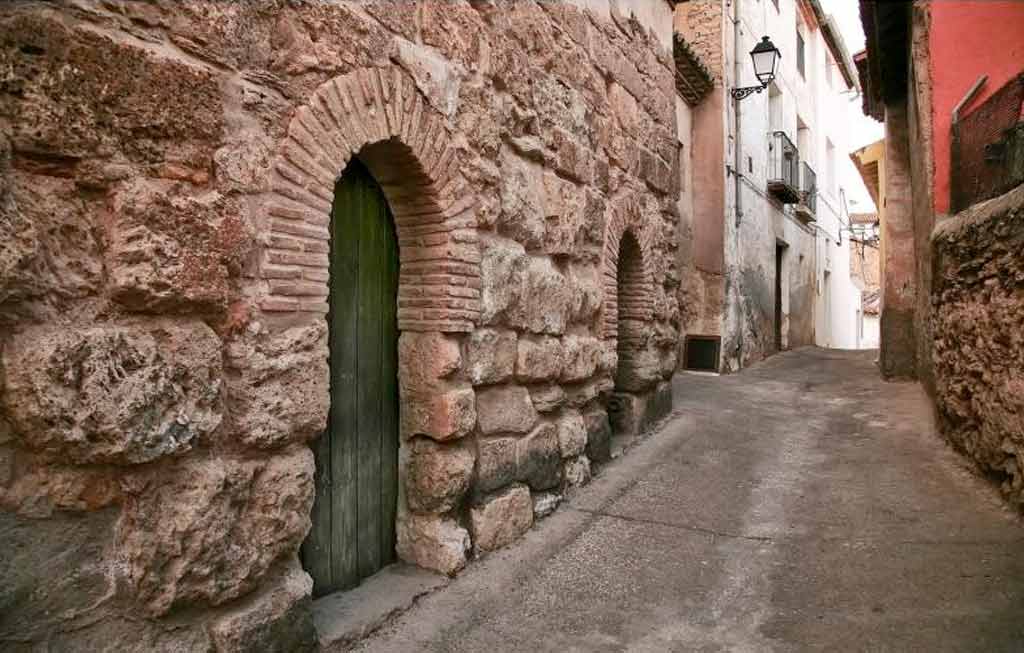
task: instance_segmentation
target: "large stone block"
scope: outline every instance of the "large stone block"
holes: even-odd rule
[[[543,201],[545,186],[543,168],[539,164],[518,156],[511,147],[503,147],[501,157],[501,212],[496,220],[499,233],[513,239],[529,250],[541,249],[545,244],[545,213]]]
[[[189,311],[208,312],[224,312],[237,293],[233,286],[255,242],[240,203],[234,199],[215,192],[196,197],[172,195],[166,185],[138,182],[113,197],[113,213],[118,217],[109,235],[110,247],[108,254],[109,284],[112,298],[130,310],[145,312]]]
[[[556,410],[564,404],[566,397],[565,393],[560,385],[548,385],[534,386],[530,387],[530,393],[531,399],[536,410],[541,413],[548,413]]]
[[[488,497],[469,511],[474,548],[479,552],[493,551],[511,543],[523,535],[533,525],[533,506],[529,488],[524,485],[513,485],[504,491]]]
[[[617,389],[630,392],[644,392],[652,388],[662,380],[662,356],[656,347],[648,345],[631,350],[624,355],[620,355],[615,376],[615,385]]]
[[[83,329],[36,327],[20,333],[4,348],[2,360],[6,390],[2,399],[13,428],[30,448],[80,463],[143,463],[191,449],[197,438],[211,434],[220,425],[223,413],[222,396],[221,342],[212,330],[201,322],[161,320],[129,325],[100,325]]]
[[[574,180],[582,185],[587,186],[592,183],[594,167],[594,159],[590,149],[580,144],[582,140],[567,131],[556,128],[544,133],[545,140],[553,154],[545,158],[545,163],[556,170],[560,174]]]
[[[416,332],[406,331],[400,335],[398,348],[399,354],[399,377],[402,389],[413,391],[435,388],[438,380],[450,377],[463,366],[462,356],[458,340],[453,337],[437,332]]]
[[[612,112],[621,127],[625,132],[634,136],[639,136],[640,121],[638,119],[638,104],[634,96],[617,83],[613,82],[608,87],[608,97]]]
[[[533,107],[537,114],[541,135],[546,138],[550,137],[551,132],[556,130],[571,135],[572,139],[588,146],[591,129],[588,119],[588,107],[582,96],[576,89],[554,76],[536,68],[527,72],[531,75],[531,89]]]
[[[424,43],[436,48],[447,57],[473,70],[481,64],[482,50],[487,34],[479,12],[469,4],[458,3],[428,4],[422,6],[422,26]],[[409,22],[415,22],[412,17]]]
[[[467,371],[470,382],[475,385],[499,383],[508,380],[514,372],[516,360],[517,344],[516,332],[490,329],[478,329],[469,336],[466,347]]]
[[[488,438],[478,438],[477,445],[478,449],[477,478],[474,488],[476,492],[489,492],[505,486],[516,480],[518,476],[517,457],[517,437],[506,437]]]
[[[210,624],[209,631],[218,653],[244,653],[257,650],[269,653],[311,653],[319,649],[309,604],[313,585],[311,577],[300,567],[297,559],[293,558],[282,563],[267,578],[259,589]]]
[[[565,331],[573,305],[574,295],[573,286],[567,276],[560,271],[548,257],[530,259],[529,263],[522,275],[522,281],[516,301],[505,311],[508,325],[539,334],[561,335]]]
[[[0,305],[12,306],[17,302],[27,300],[42,300],[49,304],[47,315],[56,316],[65,309],[69,300],[89,296],[100,288],[103,278],[102,249],[89,208],[72,180],[40,175],[29,175],[12,170],[9,164],[9,152],[3,151],[6,144],[0,136]],[[14,318],[13,311],[0,309],[0,324]]]
[[[48,463],[39,456],[27,455],[10,447],[0,447],[0,508],[24,517],[47,518],[59,511],[73,512],[98,510],[116,504],[122,497],[117,471],[107,466],[71,466]]]
[[[524,336],[518,340],[518,350],[516,362],[516,376],[518,380],[526,382],[540,382],[557,380],[561,376],[565,363],[566,353],[561,339],[548,336]]]
[[[403,40],[396,40],[396,61],[408,72],[415,82],[417,87],[429,104],[435,109],[447,117],[452,117],[458,109],[459,95],[461,80],[458,69],[435,51],[415,42]]]
[[[600,274],[596,266],[574,266],[572,275],[573,291],[573,299],[571,313],[571,323],[586,325],[596,330],[597,319],[603,304],[603,291],[602,284],[599,280]]]
[[[604,347],[601,341],[595,338],[586,336],[566,336],[563,341],[564,347],[565,365],[561,371],[560,380],[565,383],[572,383],[586,380],[593,376],[599,368],[604,351]]]
[[[535,491],[557,487],[561,481],[561,459],[558,428],[555,424],[541,423],[529,436],[516,441],[517,478],[526,483]]]
[[[155,617],[183,605],[219,605],[248,593],[258,585],[273,564],[295,554],[309,529],[314,487],[314,460],[309,448],[302,446],[262,461],[208,458],[183,460],[169,468],[143,470],[125,479],[125,511],[118,525],[116,553],[141,610]]]
[[[13,143],[18,151],[56,159],[81,158],[118,153],[135,163],[156,164],[172,161],[194,168],[207,167],[223,129],[224,114],[217,72],[168,56],[160,55],[130,39],[114,39],[92,29],[71,27],[72,23],[53,12],[23,12],[6,16],[1,26],[0,57],[16,84],[9,92]]]
[[[41,640],[60,629],[61,625],[82,614],[96,615],[95,609],[114,594],[112,567],[115,563],[108,556],[118,514],[113,509],[76,515],[64,513],[47,520],[27,519],[0,511],[0,539],[4,544],[4,553],[0,558],[0,641],[10,644],[11,640]]]
[[[566,256],[579,256],[583,242],[583,230],[585,217],[584,208],[585,201],[583,191],[576,185],[559,177],[551,171],[544,174],[544,216],[546,227],[544,236],[543,251],[548,254]]]
[[[593,463],[602,463],[611,459],[611,440],[612,432],[607,413],[604,409],[597,408],[584,413],[584,419],[587,429],[587,440],[586,455]]]
[[[572,408],[583,409],[593,404],[607,399],[611,394],[614,388],[614,382],[608,377],[602,376],[586,382],[565,387],[566,397],[565,405]]]
[[[269,71],[290,98],[307,98],[324,81],[359,68],[379,67],[401,59],[402,63],[416,63],[416,54],[402,53],[398,46],[401,41],[383,26],[362,11],[360,6],[340,3],[314,3],[270,13],[274,18],[269,21],[273,31],[261,41],[272,44],[273,54],[258,53],[270,62],[253,68]],[[266,5],[257,4],[253,12],[267,14]],[[240,41],[258,37],[246,34],[235,38]],[[430,81],[428,68],[423,72],[425,81]],[[216,47],[214,56],[222,48]],[[357,33],[360,38],[352,38]],[[239,47],[232,43],[229,47]]]
[[[587,429],[582,415],[576,411],[568,411],[558,420],[558,440],[562,458],[569,458],[577,456],[585,450],[587,442]]]
[[[531,401],[528,390],[521,386],[495,386],[480,390],[477,394],[477,408],[480,431],[485,435],[512,434],[526,434],[537,424],[538,415]]]
[[[521,245],[505,240],[487,240],[482,247],[481,274],[481,305],[482,309],[481,322],[486,325],[503,323],[509,310],[518,303],[521,295],[523,282],[530,259]]]
[[[230,374],[226,375],[229,404],[232,409],[227,419],[230,438],[250,447],[265,449],[277,447],[296,441],[309,441],[325,429],[330,401],[327,332],[326,322],[318,321],[306,327],[296,327],[277,333],[262,333],[254,337],[244,333],[228,344],[226,357]]]
[[[451,511],[459,504],[469,487],[473,472],[475,459],[474,451],[471,447],[459,444],[440,444],[428,438],[415,438],[411,446],[406,477],[405,490],[407,504],[412,511],[426,513],[439,513]]]
[[[396,550],[399,557],[407,562],[442,573],[452,575],[464,567],[470,547],[470,537],[468,532],[453,519],[436,515],[417,515],[410,514],[400,516],[398,521]]]
[[[408,438],[418,435],[424,435],[439,441],[453,440],[462,437],[471,432],[477,421],[477,399],[472,387],[451,387],[441,386],[432,391],[419,391],[403,392],[401,396],[400,417],[403,437]]]

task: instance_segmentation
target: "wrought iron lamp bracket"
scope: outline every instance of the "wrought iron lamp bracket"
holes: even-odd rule
[[[735,88],[731,89],[730,94],[733,99],[738,101],[743,99],[754,93],[761,93],[767,85],[759,85],[757,86],[752,86]]]

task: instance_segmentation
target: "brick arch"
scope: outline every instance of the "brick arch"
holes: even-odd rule
[[[650,322],[653,318],[654,285],[650,267],[652,244],[649,230],[645,228],[640,208],[635,198],[629,198],[616,206],[606,228],[603,264],[604,299],[603,304],[603,335],[605,339],[616,340],[619,335],[620,311],[622,318],[642,322]],[[627,296],[619,298],[620,258],[624,237],[635,241],[639,256],[638,269],[628,271],[631,277],[624,279]]]
[[[399,244],[400,267],[398,320],[400,330],[427,332],[470,332],[480,316],[480,263],[474,201],[458,168],[458,157],[443,115],[430,106],[406,71],[395,67],[362,69],[323,83],[294,115],[273,164],[270,201],[267,206],[267,238],[261,274],[266,290],[260,305],[264,312],[294,314],[327,312],[329,225],[335,183],[353,157],[359,157],[381,185],[394,217]]]

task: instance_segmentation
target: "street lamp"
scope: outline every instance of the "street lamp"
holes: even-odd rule
[[[736,100],[741,100],[755,92],[759,93],[774,80],[777,66],[781,54],[771,41],[768,36],[764,36],[750,53],[754,66],[755,76],[761,84],[757,86],[740,87],[731,90],[731,96]]]

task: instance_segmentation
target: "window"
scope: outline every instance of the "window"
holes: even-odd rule
[[[828,88],[833,88],[833,67],[834,63],[831,56],[826,52],[826,62],[825,75]]]
[[[796,37],[797,37],[797,67],[801,77],[806,78],[805,71],[805,45],[803,37],[798,29]]]

